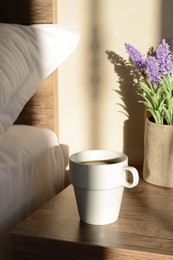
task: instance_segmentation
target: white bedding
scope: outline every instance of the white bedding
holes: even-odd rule
[[[61,26],[57,24],[40,24],[30,25],[8,24],[0,23],[0,139],[14,122],[22,110],[27,101],[31,98],[38,88],[42,79],[44,79],[60,66],[74,51],[79,41],[79,33],[78,29],[70,26]]]
[[[0,259],[7,259],[8,241],[9,243],[9,231],[25,218],[59,192],[63,189],[64,183],[64,163],[62,154],[56,135],[51,131],[47,129],[42,129],[30,126],[18,125],[13,125],[7,132],[0,143]]]

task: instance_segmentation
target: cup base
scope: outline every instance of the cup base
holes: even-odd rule
[[[124,187],[117,188],[112,190],[101,190],[97,191],[81,189],[77,187],[74,187],[74,189],[78,210],[79,216],[82,222],[84,222],[88,224],[97,225],[102,225],[111,224],[117,221],[119,215],[122,199]]]

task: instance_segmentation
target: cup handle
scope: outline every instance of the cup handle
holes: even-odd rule
[[[133,177],[133,179],[132,183],[129,183],[125,178],[123,185],[125,186],[123,187],[131,188],[135,187],[139,182],[139,175],[137,169],[131,166],[125,166],[122,168],[126,171],[130,171]]]

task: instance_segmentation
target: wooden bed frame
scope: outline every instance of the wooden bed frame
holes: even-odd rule
[[[18,118],[14,124],[22,124],[31,125],[39,127],[48,128],[57,133],[58,124],[57,116],[58,112],[57,111],[57,71],[54,72],[42,82],[38,89],[38,90],[26,105]],[[57,0],[6,0],[4,1],[0,1],[0,23],[14,23],[27,25],[31,24],[52,23],[57,23]]]

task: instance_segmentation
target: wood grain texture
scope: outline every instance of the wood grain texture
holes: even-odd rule
[[[57,118],[57,106],[58,108],[57,99],[57,71],[53,73],[42,82],[36,93],[29,101],[24,108],[18,119],[16,120],[15,124],[21,124],[32,125],[34,126],[48,128],[56,132],[57,132],[58,119]],[[13,23],[29,25],[29,24],[42,23],[57,23],[57,0],[7,0],[5,1],[0,1],[0,23]]]
[[[54,1],[52,0],[6,0],[0,2],[0,14],[1,12],[0,18],[0,22],[13,23],[27,24],[38,23],[52,23],[54,18],[54,14],[52,13],[56,10],[53,9],[54,5]]]
[[[54,97],[55,91],[53,87],[56,83],[56,74],[54,73],[42,82],[37,91],[34,95],[25,106],[23,110],[18,118],[15,123],[18,124],[22,124],[31,125],[52,129],[50,130],[55,130],[55,124],[54,120],[56,117],[54,109]]]
[[[172,202],[173,194],[173,189],[162,188],[148,184],[141,180],[139,185],[132,189],[125,189],[120,215],[118,221],[109,225],[98,226],[85,224],[79,220],[73,189],[71,185],[61,193],[55,197],[36,212],[15,229],[11,232],[12,254],[14,260],[25,259],[69,259],[73,260],[80,259],[89,260],[93,259],[108,260],[144,260],[148,259],[152,260],[173,259],[173,206]]]

